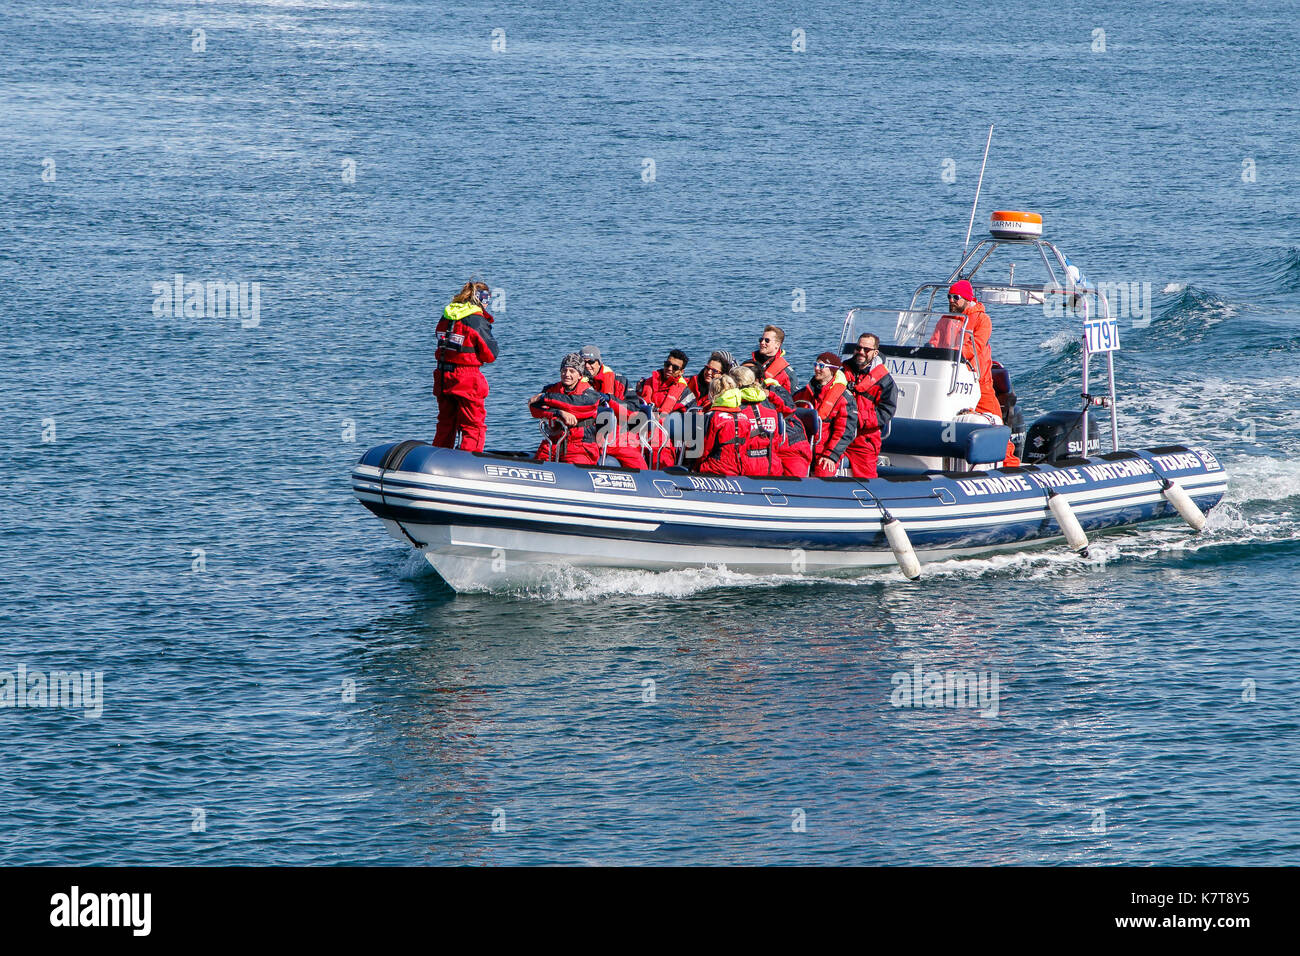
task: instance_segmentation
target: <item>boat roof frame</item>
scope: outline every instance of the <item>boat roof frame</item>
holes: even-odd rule
[[[906,309],[887,309],[879,307],[855,307],[847,314],[841,336],[841,353],[856,313],[867,311],[891,312],[901,316],[905,314],[948,314],[934,308],[934,301],[940,291],[945,292],[954,282],[964,279],[970,282],[978,297],[991,304],[1047,307],[1050,296],[1061,296],[1062,309],[1082,310],[1085,327],[1094,313],[1097,319],[1113,321],[1109,302],[1103,290],[1081,277],[1077,282],[1069,275],[1070,263],[1056,245],[1040,237],[1005,237],[990,236],[981,239],[961,260],[957,267],[945,281],[923,283],[916,288]],[[1052,282],[1039,288],[1014,285],[1014,263],[1008,283],[977,282],[975,276],[997,249],[1004,246],[1033,247],[1041,259]],[[1089,412],[1093,405],[1109,406],[1112,452],[1119,451],[1118,412],[1114,368],[1114,350],[1105,351],[1108,396],[1095,396],[1090,393],[1090,356],[1086,333],[1082,337],[1082,390],[1083,408],[1081,413],[1082,445],[1086,455]],[[1062,283],[1051,261],[1056,260],[1067,281]],[[924,305],[918,308],[921,297],[925,297]]]

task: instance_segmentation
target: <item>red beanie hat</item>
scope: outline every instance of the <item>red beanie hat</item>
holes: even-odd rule
[[[975,294],[973,288],[970,282],[964,279],[956,282],[951,285],[949,291],[949,295],[957,295],[968,301],[975,301]]]
[[[816,362],[825,364],[834,368],[842,368],[842,362],[840,358],[832,352],[827,351],[817,356]]]

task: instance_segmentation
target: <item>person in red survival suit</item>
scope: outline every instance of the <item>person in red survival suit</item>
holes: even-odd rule
[[[768,395],[765,404],[772,408],[783,418],[785,425],[785,435],[780,445],[779,454],[782,464],[782,475],[788,477],[809,477],[813,458],[813,450],[802,424],[795,411],[796,405],[791,394],[778,382],[770,378],[762,381],[762,386]],[[746,367],[755,368],[752,360],[744,363]]]
[[[497,359],[498,345],[491,330],[494,319],[486,310],[491,291],[485,282],[471,281],[466,283],[446,307],[437,325],[436,367],[433,391],[438,403],[438,417],[433,446],[451,448],[459,437],[459,448],[468,451],[483,451],[486,433],[485,399],[489,391],[488,382],[479,369]]]
[[[579,353],[583,366],[584,376],[603,397],[606,404],[615,417],[615,427],[610,435],[598,435],[598,445],[603,446],[607,454],[625,467],[643,469],[647,467],[638,438],[628,431],[628,419],[639,410],[627,402],[627,380],[602,363],[600,349],[593,345],[583,346]]]
[[[757,384],[752,367],[743,364],[733,370],[732,375],[740,394],[741,408],[752,419],[749,433],[740,449],[741,473],[747,476],[779,477],[783,475],[781,423],[778,411],[768,400],[769,396],[764,388]]]
[[[729,374],[736,364],[730,352],[725,350],[718,350],[713,352],[703,368],[694,376],[688,378],[697,406],[703,409],[707,408],[710,398],[710,384],[717,375],[724,374]]]
[[[705,474],[734,476],[742,473],[741,449],[750,435],[751,418],[741,407],[740,391],[731,375],[718,374],[710,384],[710,408],[699,460],[696,466],[700,473]]]
[[[849,384],[838,357],[832,352],[825,352],[817,357],[813,378],[808,385],[794,394],[794,401],[805,403],[814,408],[822,422],[821,436],[815,451],[813,475],[822,478],[835,476],[849,444],[855,438],[857,423],[856,401],[850,401]]]
[[[662,370],[658,370],[639,383],[637,393],[641,400],[653,409],[656,416],[661,419],[676,411],[683,411],[696,401],[690,380],[683,374],[689,358],[681,349],[672,349],[665,360]],[[660,429],[651,432],[651,453],[654,467],[662,469],[674,465],[676,460],[676,450]]]
[[[529,405],[532,416],[548,422],[548,434],[539,447],[535,457],[536,461],[558,460],[563,462],[584,465],[596,464],[599,454],[596,438],[595,418],[599,408],[600,394],[582,378],[582,363],[578,353],[570,353],[562,360],[559,381],[531,398]]]
[[[863,333],[858,339],[853,358],[844,364],[843,370],[856,401],[858,418],[856,435],[846,450],[852,474],[859,478],[876,478],[878,458],[882,442],[897,407],[897,386],[879,356],[879,337],[871,333]]]
[[[758,350],[751,354],[756,367],[756,374],[760,380],[769,378],[777,381],[788,391],[792,393],[798,390],[799,385],[782,349],[785,335],[782,329],[774,325],[768,325],[764,329],[759,341]]]
[[[941,319],[927,344],[947,348],[961,348],[962,355],[975,371],[980,389],[979,401],[973,411],[997,425],[1002,425],[1001,406],[992,377],[991,334],[991,321],[983,305],[977,301],[971,282],[959,279],[950,286],[948,297],[949,314]],[[1005,465],[1020,465],[1019,459],[1014,455],[1014,444],[1009,441]],[[956,340],[964,323],[967,333],[959,346]]]

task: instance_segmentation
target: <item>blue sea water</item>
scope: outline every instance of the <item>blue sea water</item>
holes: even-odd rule
[[[1293,662],[1300,549],[1297,376],[1300,353],[1300,31],[1288,2],[841,3],[468,5],[353,1],[8,3],[0,20],[0,283],[3,429],[11,463],[0,510],[0,671],[102,671],[103,713],[1,706],[0,862],[84,864],[427,863],[1294,864],[1300,861],[1300,685]],[[848,580],[744,577],[727,571],[566,573],[524,592],[455,595],[351,497],[348,470],[367,446],[432,433],[432,327],[446,299],[474,272],[506,292],[488,405],[490,447],[525,447],[537,437],[523,404],[572,348],[595,342],[617,370],[645,375],[670,347],[748,351],[764,323],[782,324],[802,374],[854,304],[903,305],[916,285],[956,266],[989,123],[996,127],[975,233],[998,207],[1042,211],[1048,232],[1094,280],[1151,283],[1151,325],[1123,328],[1117,367],[1125,445],[1195,442],[1214,450],[1232,475],[1229,493],[1200,537],[1173,524],[1102,538],[1089,565],[1058,548],[936,565],[915,585],[886,570]],[[1071,326],[1033,313],[997,318],[993,343],[1030,415],[1076,401],[1079,352]],[[997,674],[999,713],[893,707],[894,678],[916,666]],[[188,279],[259,283],[259,315],[191,318],[154,307],[176,273]]]

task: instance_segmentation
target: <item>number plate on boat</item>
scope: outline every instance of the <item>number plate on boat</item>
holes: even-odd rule
[[[1113,351],[1120,349],[1118,326],[1115,318],[1105,318],[1091,319],[1084,324],[1084,338],[1086,349],[1090,353]]]

